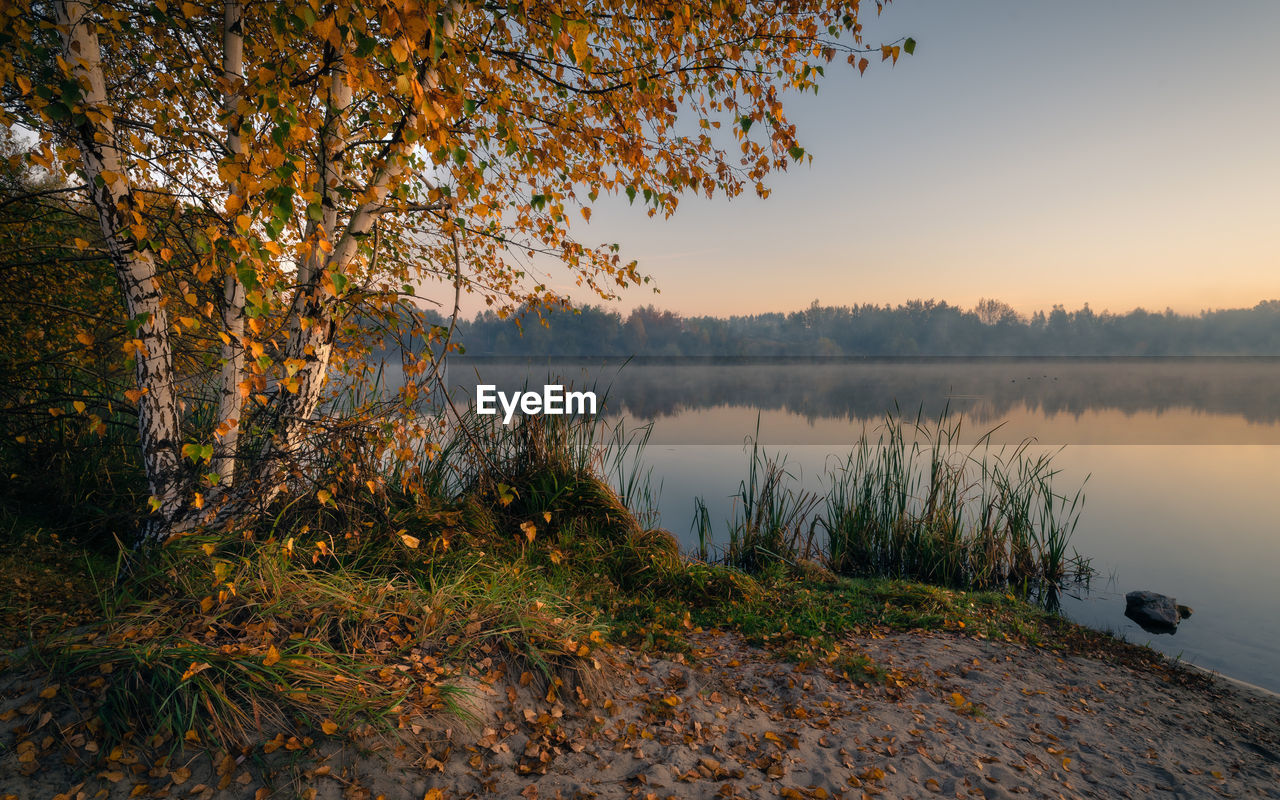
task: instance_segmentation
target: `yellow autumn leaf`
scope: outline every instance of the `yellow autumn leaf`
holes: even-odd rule
[[[590,28],[587,23],[571,23],[568,27],[570,33],[573,38],[573,43],[572,47],[575,61],[581,64],[588,55],[590,51],[588,39],[590,32]]]
[[[201,662],[192,662],[182,676],[181,680],[185,681],[198,674],[211,666],[209,663]]]
[[[273,645],[269,647],[268,652],[263,661],[264,666],[273,666],[281,660],[281,656],[276,647]]]
[[[86,409],[86,404],[82,401],[77,400],[73,402],[73,407],[77,413],[84,413]]]
[[[418,538],[408,534],[401,534],[401,540],[405,545],[411,549],[415,549],[419,547],[420,541]]]
[[[77,237],[74,239],[74,243],[77,249],[83,251],[89,247],[89,242],[82,238]]]
[[[325,719],[322,723],[321,728],[326,735],[334,735],[339,729],[339,725],[331,719]]]
[[[535,538],[537,530],[536,526],[532,521],[528,521],[521,523],[520,528],[524,534],[527,541],[531,543]]]
[[[335,21],[333,17],[328,17],[318,21],[311,26],[313,31],[320,39],[328,40],[335,29]]]
[[[91,335],[85,332],[80,332],[76,334],[76,339],[83,345],[87,347],[93,345],[95,340]]]

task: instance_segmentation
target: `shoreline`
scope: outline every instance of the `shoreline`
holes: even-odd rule
[[[125,797],[147,784],[146,796],[188,796],[211,800],[305,796],[320,800],[497,797],[553,798],[716,797],[786,798],[945,797],[1138,797],[1171,793],[1175,796],[1274,797],[1280,784],[1280,699],[1157,657],[1140,666],[960,633],[865,631],[842,642],[881,666],[884,675],[870,685],[854,685],[823,664],[789,664],[732,632],[692,631],[689,658],[618,650],[602,687],[553,687],[496,667],[470,682],[473,725],[426,726],[408,737],[409,748],[375,740],[318,744],[263,772],[251,766],[256,759],[183,758],[181,771],[106,763],[82,787],[67,769],[52,768],[25,779],[13,773],[12,752],[0,759],[0,797],[91,797],[101,787],[109,798]]]
[[[1269,699],[1280,701],[1280,692],[1269,689],[1206,667],[1201,666],[1188,661],[1178,662],[1185,667],[1201,673],[1213,679],[1224,681],[1242,690],[1255,693]]]

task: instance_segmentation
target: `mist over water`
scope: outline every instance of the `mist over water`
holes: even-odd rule
[[[1100,572],[1090,591],[1065,598],[1064,611],[1077,620],[1243,680],[1280,692],[1280,585],[1273,573],[1280,564],[1280,492],[1275,491],[1280,455],[1280,359],[1231,358],[807,360],[675,358],[638,361],[457,359],[450,364],[448,380],[458,402],[473,397],[477,378],[507,391],[554,381],[597,390],[604,398],[604,417],[632,426],[654,424],[645,460],[659,486],[661,522],[691,548],[693,497],[703,496],[720,530],[733,510],[729,499],[747,469],[743,444],[756,433],[768,451],[784,454],[800,488],[818,489],[834,458],[844,456],[864,431],[873,443],[886,413],[935,418],[946,409],[963,415],[962,438],[968,444],[985,439],[994,450],[1034,439],[1034,446],[1056,451],[1057,487],[1069,494],[1086,481],[1084,511],[1071,544]],[[1125,591],[1147,589],[1173,596],[1196,611],[1173,636],[1148,634],[1123,616]]]

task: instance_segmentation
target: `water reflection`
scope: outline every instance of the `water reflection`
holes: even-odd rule
[[[683,359],[646,363],[485,361],[455,360],[448,381],[472,398],[477,376],[508,391],[555,376],[579,386],[610,387],[607,403],[613,415],[655,424],[646,459],[660,490],[660,522],[692,548],[693,497],[703,496],[717,525],[732,515],[732,496],[747,464],[742,444],[759,422],[762,441],[787,457],[801,489],[817,490],[833,456],[845,455],[865,424],[878,422],[892,405],[936,415],[946,404],[968,416],[970,439],[999,424],[993,443],[1017,443],[1030,436],[1046,448],[1070,444],[1055,457],[1062,487],[1074,489],[1089,477],[1083,514],[1071,544],[1101,573],[1087,593],[1071,587],[1056,598],[1068,616],[1207,668],[1280,692],[1280,584],[1274,574],[1280,562],[1280,493],[1274,490],[1280,465],[1280,359],[981,360],[788,362],[754,361],[726,363]],[[1173,596],[1197,609],[1174,637],[1149,634],[1125,616],[1125,592],[1144,588]]]
[[[527,382],[554,380],[608,390],[607,407],[612,414],[638,420],[678,418],[685,424],[661,427],[654,433],[673,442],[713,444],[739,443],[762,411],[762,438],[766,443],[853,442],[864,422],[880,420],[895,404],[911,417],[922,407],[925,416],[935,416],[948,406],[970,420],[968,434],[971,441],[1002,423],[994,441],[1017,442],[1031,436],[1044,443],[1280,444],[1280,359],[1096,359],[1014,360],[1010,359],[735,361],[680,358],[639,362],[569,361],[540,362],[457,359],[450,368],[450,385],[470,397],[478,380],[511,392]]]

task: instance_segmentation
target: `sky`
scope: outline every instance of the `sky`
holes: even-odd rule
[[[653,220],[621,199],[599,203],[588,226],[574,226],[583,242],[618,242],[660,289],[628,289],[617,309],[652,304],[688,315],[795,311],[816,299],[824,305],[881,304],[932,298],[971,308],[980,297],[999,298],[1025,313],[1058,305],[1116,311],[1242,307],[1280,296],[1280,50],[1273,39],[1280,28],[1280,1],[1257,0],[1212,3],[1175,0],[966,0],[895,0],[878,19],[870,2],[864,20],[871,45],[909,35],[918,41],[916,56],[874,66],[862,77],[847,69],[832,70],[818,95],[790,95],[789,113],[813,162],[773,177],[770,198],[683,198],[674,218]]]

